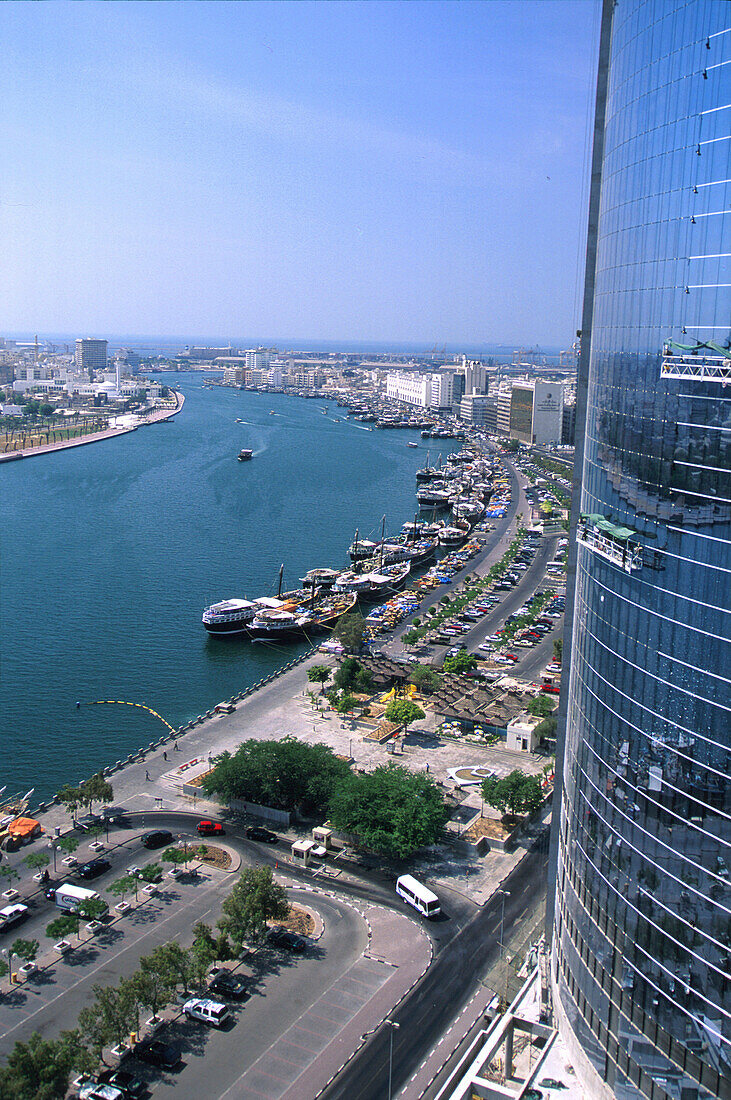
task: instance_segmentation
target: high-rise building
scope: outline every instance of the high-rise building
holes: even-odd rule
[[[99,339],[81,338],[76,340],[75,351],[75,361],[77,369],[88,373],[91,381],[94,377],[94,372],[107,370],[107,341]]]
[[[700,1100],[731,1096],[731,785],[728,766],[731,734],[731,388],[731,166],[731,5],[723,0],[604,0],[581,349],[577,395],[577,470],[583,473],[574,501],[564,654],[571,671],[560,718],[557,784],[562,806],[554,838],[555,902],[551,967],[554,1010],[587,1098]]]

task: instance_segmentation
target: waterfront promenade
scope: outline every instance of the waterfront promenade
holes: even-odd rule
[[[231,713],[222,712],[194,724],[191,730],[163,737],[134,759],[114,768],[108,777],[114,788],[114,805],[138,812],[198,810],[202,817],[219,815],[222,808],[186,789],[186,781],[208,770],[210,760],[223,751],[234,752],[242,741],[250,738],[273,740],[289,735],[311,742],[322,742],[353,762],[354,767],[369,770],[392,759],[414,771],[427,771],[449,791],[453,786],[449,769],[482,765],[502,776],[516,768],[540,771],[545,761],[500,747],[465,744],[435,736],[433,713],[411,728],[400,753],[394,756],[383,745],[364,739],[361,732],[333,712],[320,713],[307,694],[317,686],[308,683],[307,672],[311,665],[336,662],[317,651],[233,703]],[[487,859],[467,856],[447,843],[421,860],[422,870],[433,882],[455,890],[483,905],[524,853],[520,846],[511,854],[493,852]],[[470,563],[469,572],[483,574],[502,556],[527,506],[516,477],[510,511],[489,538],[484,550]],[[70,818],[64,809],[56,804],[40,816],[47,833],[68,828]],[[292,840],[304,835],[302,827],[283,830]],[[396,639],[386,644],[403,656],[407,653]],[[85,776],[80,774],[69,781],[81,781]],[[437,596],[450,590],[439,588]]]
[[[77,447],[109,439],[135,431],[141,427],[169,420],[182,410],[185,400],[181,393],[175,392],[175,408],[167,407],[159,407],[141,416],[129,414],[113,418],[117,422],[113,427],[86,435],[44,444],[34,447],[19,448],[0,455],[0,462],[9,462]]]

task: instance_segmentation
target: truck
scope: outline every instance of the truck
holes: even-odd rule
[[[75,914],[84,903],[94,900],[101,901],[108,911],[108,907],[97,892],[80,886],[64,883],[58,887],[52,888],[47,892],[46,897],[54,902],[61,909]]]

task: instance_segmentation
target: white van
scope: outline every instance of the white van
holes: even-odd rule
[[[193,998],[184,1003],[183,1010],[188,1017],[202,1021],[216,1027],[220,1027],[231,1017],[227,1005],[210,999]]]
[[[108,907],[99,894],[92,890],[71,884],[66,883],[56,888],[51,888],[46,895],[49,900],[53,900],[58,908],[75,914],[83,904],[92,900],[102,901],[108,911]]]
[[[441,911],[438,896],[410,875],[404,875],[398,878],[396,885],[396,893],[425,916],[430,918],[436,917]]]

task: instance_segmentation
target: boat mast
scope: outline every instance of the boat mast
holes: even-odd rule
[[[382,520],[381,544],[380,549],[380,557],[379,572],[382,572],[383,566],[384,545],[385,535],[385,526],[386,518],[385,513]]]
[[[282,563],[279,573],[278,586],[278,598],[281,598],[283,577],[284,567],[284,563]]]

